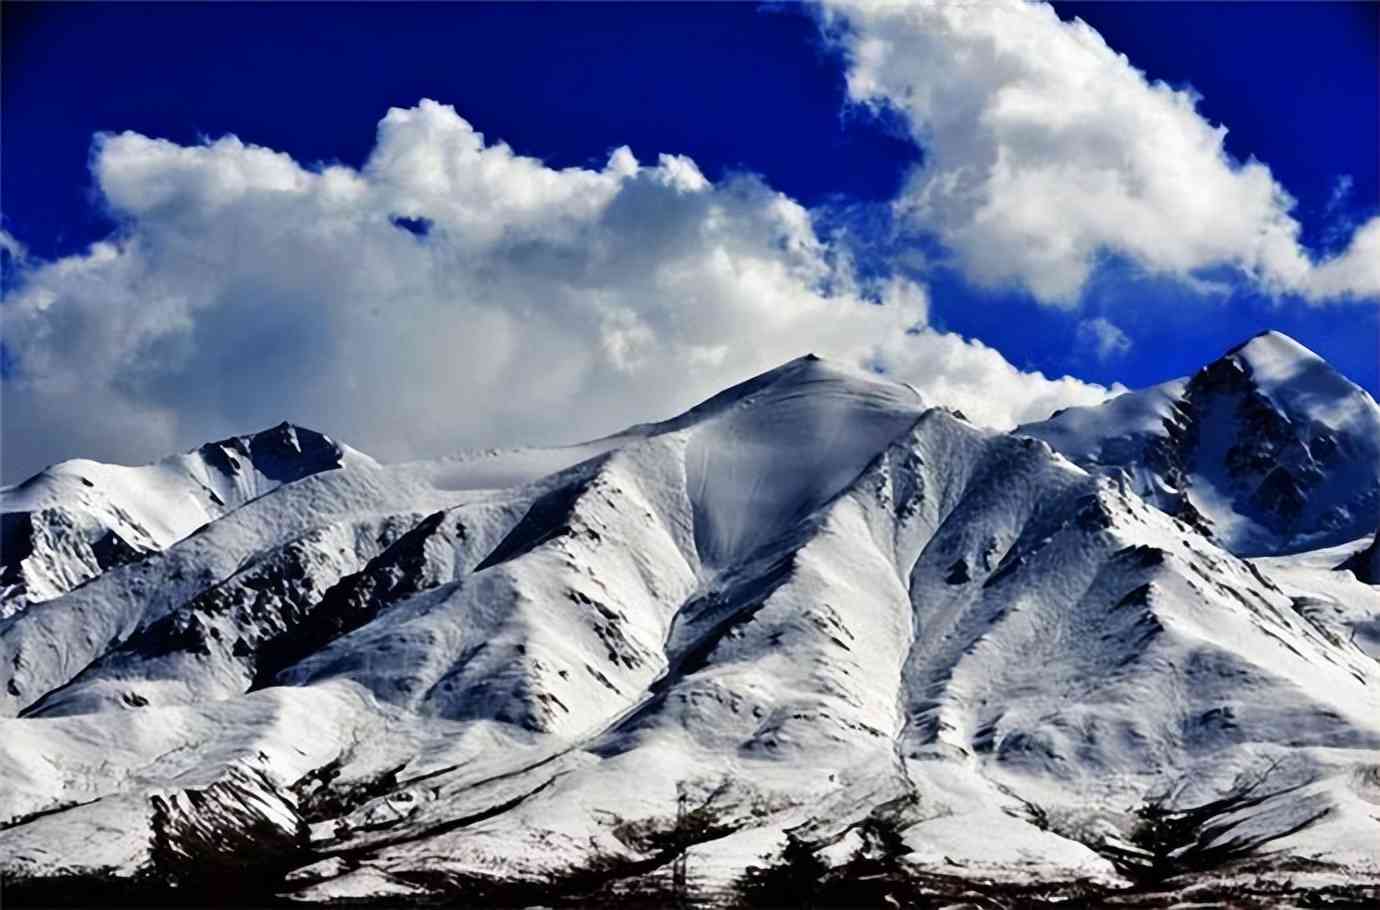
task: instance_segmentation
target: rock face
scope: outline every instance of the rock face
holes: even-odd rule
[[[1157,506],[1208,532],[1238,554],[1269,555],[1333,546],[1373,531],[1380,506],[1380,408],[1368,393],[1339,374],[1318,356],[1281,333],[1267,331],[1231,351],[1190,378],[1124,395],[1098,407],[1069,409],[1044,422],[1021,427],[1019,432],[1041,438],[1082,466],[1099,471],[1126,470],[1137,490]]]
[[[1268,844],[1298,870],[1380,877],[1380,667],[1327,612],[1301,608],[1285,556],[1256,565],[1231,549],[1219,512],[1167,514],[1139,494],[1153,480],[1192,490],[1216,463],[1244,478],[1240,500],[1295,541],[1339,532],[1312,499],[1335,489],[1303,467],[1350,465],[1380,437],[1339,429],[1326,401],[1305,433],[1296,395],[1286,424],[1256,398],[1262,366],[1214,366],[1147,409],[1183,420],[1161,434],[1163,462],[1089,474],[1035,437],[986,431],[888,381],[805,357],[725,392],[683,416],[578,447],[386,467],[347,453],[319,472],[294,459],[313,446],[218,447],[271,484],[205,525],[0,623],[0,865],[10,894],[48,902],[85,886],[147,898],[150,887],[202,898],[536,901],[565,893],[603,902],[630,888],[670,887],[722,899],[737,883],[769,904],[775,888],[836,869],[870,882],[957,880],[957,890],[1069,880],[1115,886],[1144,876],[1202,871]],[[1226,406],[1252,444],[1207,438]],[[1161,817],[1159,797],[1172,792],[1192,812]],[[1349,588],[1347,622],[1365,621]],[[242,890],[246,862],[261,891]]]
[[[1380,585],[1380,528],[1368,547],[1356,553],[1345,561],[1339,568],[1351,571],[1361,582],[1373,585]]]

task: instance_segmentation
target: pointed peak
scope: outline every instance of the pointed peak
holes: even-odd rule
[[[304,445],[337,445],[333,439],[325,434],[305,426],[285,420],[272,426],[211,441],[199,448],[203,450],[209,446],[237,448],[245,451],[256,445],[286,444],[291,446]]]
[[[1268,373],[1285,364],[1321,361],[1321,357],[1287,334],[1274,330],[1267,330],[1257,334],[1226,352],[1223,359],[1234,359],[1256,372],[1258,367]]]
[[[832,375],[865,376],[880,378],[845,361],[829,358],[810,352],[794,358],[749,380],[745,384],[763,380],[775,381],[787,376],[800,375],[817,375],[828,374]]]
[[[1319,422],[1335,429],[1355,425],[1373,428],[1380,419],[1380,412],[1370,394],[1341,373],[1322,357],[1282,332],[1267,331],[1254,336],[1199,371],[1189,385],[1202,390],[1235,388],[1244,383],[1268,400],[1273,407],[1291,420],[1302,420],[1304,424]],[[1363,435],[1373,433],[1374,429],[1366,429]]]
[[[285,437],[299,434],[318,436],[325,436],[307,427],[284,420],[274,426],[249,434],[247,438],[268,437],[276,436]]]
[[[1331,395],[1349,396],[1355,386],[1338,372],[1323,358],[1285,333],[1269,330],[1257,334],[1227,351],[1224,355],[1201,369],[1193,383],[1197,385],[1217,386],[1245,380],[1268,396],[1279,390],[1306,386],[1315,392],[1325,391]]]
[[[1288,334],[1276,329],[1267,329],[1257,332],[1230,350],[1238,350],[1259,341],[1269,343],[1276,343],[1280,342],[1298,345],[1298,341]]]

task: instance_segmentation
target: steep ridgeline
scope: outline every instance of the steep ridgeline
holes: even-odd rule
[[[260,433],[227,439],[144,466],[128,467],[77,459],[56,464],[20,484],[0,489],[0,618],[58,596],[114,566],[131,562],[170,546],[202,526],[282,484],[366,458],[321,434],[285,423]]]
[[[1373,532],[1380,509],[1380,408],[1368,393],[1345,378],[1315,354],[1280,332],[1266,332],[1235,348],[1190,378],[1123,395],[1100,406],[1066,409],[1045,422],[1022,426],[1018,432],[1041,438],[1079,464],[1094,470],[1128,471],[1138,492],[1159,507],[1205,530],[1238,555],[1264,555],[1302,551],[1342,543]]]
[[[535,902],[561,894],[603,903],[616,889],[667,882],[682,855],[697,894],[719,898],[751,866],[808,856],[811,869],[864,861],[971,883],[1069,881],[1123,885],[1141,823],[1134,811],[1163,792],[1201,804],[1244,780],[1269,779],[1172,862],[1201,862],[1269,842],[1289,874],[1380,878],[1380,665],[1263,570],[1142,499],[1127,477],[1088,473],[1035,438],[980,429],[897,384],[805,357],[732,389],[678,418],[574,448],[385,467],[362,463],[304,478],[251,501],[182,541],[0,624],[0,865],[10,894],[49,900],[69,886],[140,889],[175,884],[184,895],[266,901],[248,881],[298,900]]]

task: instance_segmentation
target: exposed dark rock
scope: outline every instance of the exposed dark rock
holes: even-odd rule
[[[968,567],[966,560],[960,559],[951,564],[945,579],[948,584],[959,585],[968,583],[971,579]]]
[[[296,622],[262,643],[258,650],[253,689],[271,685],[276,675],[334,640],[368,623],[388,605],[449,580],[438,572],[442,568],[427,561],[427,546],[435,538],[445,533],[447,513],[437,512],[423,519],[392,542],[360,571],[342,578],[311,604],[305,605]],[[463,525],[450,525],[451,533],[461,540],[464,535]]]

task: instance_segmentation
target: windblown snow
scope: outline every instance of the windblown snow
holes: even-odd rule
[[[904,863],[958,877],[1121,882],[1136,809],[1163,792],[1203,803],[1245,778],[1271,776],[1270,790],[1199,846],[1257,836],[1281,857],[1342,877],[1380,878],[1380,586],[1352,565],[1370,546],[1380,500],[1380,412],[1371,398],[1291,339],[1267,334],[1193,376],[1008,434],[978,428],[902,385],[807,356],[731,389],[677,418],[569,449],[516,450],[387,467],[313,432],[287,425],[136,469],[69,461],[3,492],[6,617],[0,632],[0,869],[10,881],[160,881],[190,889],[237,862],[272,870],[273,891],[304,901],[470,897],[498,884],[583,889],[668,870],[683,853],[693,888],[710,897],[795,843],[842,863],[879,819],[897,833]]]

